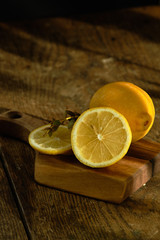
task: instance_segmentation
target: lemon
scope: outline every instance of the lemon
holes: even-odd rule
[[[106,167],[115,163],[121,159],[127,152],[131,143],[132,138],[132,134],[128,123],[125,117],[115,110],[111,108],[103,107],[93,108],[89,109],[82,113],[75,123],[72,130],[71,135],[71,139],[72,149],[77,159],[82,163],[90,167],[97,168]]]
[[[109,83],[103,86],[96,91],[93,95],[90,101],[90,108],[97,107],[109,107],[113,108],[122,114],[127,120],[130,126],[132,133],[132,142],[136,142],[138,140],[142,138],[148,133],[152,126],[154,121],[155,115],[155,110],[153,102],[151,98],[148,93],[141,88],[132,83],[128,82],[112,82],[114,83]]]
[[[54,155],[59,154],[67,154],[71,152],[71,129],[68,129],[68,127],[63,125],[60,125],[56,131],[52,133],[52,137],[47,134],[47,128],[50,127],[50,123],[46,125],[42,126],[33,130],[29,135],[29,137],[28,139],[31,146],[31,147],[41,153],[46,154]]]

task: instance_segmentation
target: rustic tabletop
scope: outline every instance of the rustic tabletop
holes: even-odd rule
[[[0,22],[0,113],[8,109],[12,109],[31,114],[44,119],[58,118],[62,116],[66,108],[82,112],[87,109],[91,97],[97,89],[107,83],[117,81],[129,81],[139,86],[149,93],[153,100],[156,110],[156,116],[154,124],[147,138],[160,142],[159,114],[160,103],[160,7],[156,6],[144,7],[116,10],[95,13],[74,15],[70,16],[27,20]],[[34,152],[27,144],[11,138],[0,136],[2,151],[0,165],[0,239],[30,239],[79,240],[100,239],[111,240],[119,239],[123,240],[136,239],[160,239],[160,174],[156,175],[145,185],[120,204],[115,204],[82,196],[37,184],[34,180]]]

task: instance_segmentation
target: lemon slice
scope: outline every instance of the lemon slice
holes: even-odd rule
[[[125,117],[115,110],[110,108],[104,107],[93,108],[89,109],[80,115],[80,116],[76,121],[73,127],[71,135],[71,139],[72,149],[75,155],[80,162],[88,166],[95,168],[105,167],[113,164],[122,159],[127,152],[131,143],[132,138],[132,134],[128,123]]]
[[[59,154],[68,154],[71,150],[71,129],[68,129],[68,127],[63,125],[60,125],[56,131],[50,136],[47,133],[47,128],[50,127],[50,124],[46,124],[48,125],[45,125],[33,130],[29,135],[29,137],[28,139],[31,146],[31,147],[39,152],[46,154],[54,155]]]

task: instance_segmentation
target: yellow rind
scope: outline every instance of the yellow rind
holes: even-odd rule
[[[48,125],[44,125],[35,129],[30,133],[28,137],[28,141],[31,147],[35,150],[43,154],[54,155],[63,154],[68,155],[72,154],[72,149],[71,144],[67,144],[69,145],[61,148],[44,148],[40,146],[36,143],[35,144],[34,138],[34,134],[38,131],[42,130],[50,126],[50,124],[46,124]]]

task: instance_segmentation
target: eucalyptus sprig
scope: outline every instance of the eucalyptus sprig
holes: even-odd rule
[[[51,137],[54,131],[55,132],[57,130],[60,125],[67,125],[70,130],[73,126],[75,122],[80,115],[78,112],[73,112],[69,110],[67,110],[65,111],[65,115],[64,119],[60,120],[55,119],[53,118],[51,122],[50,120],[50,127],[48,127],[46,128],[47,132],[47,134]]]

